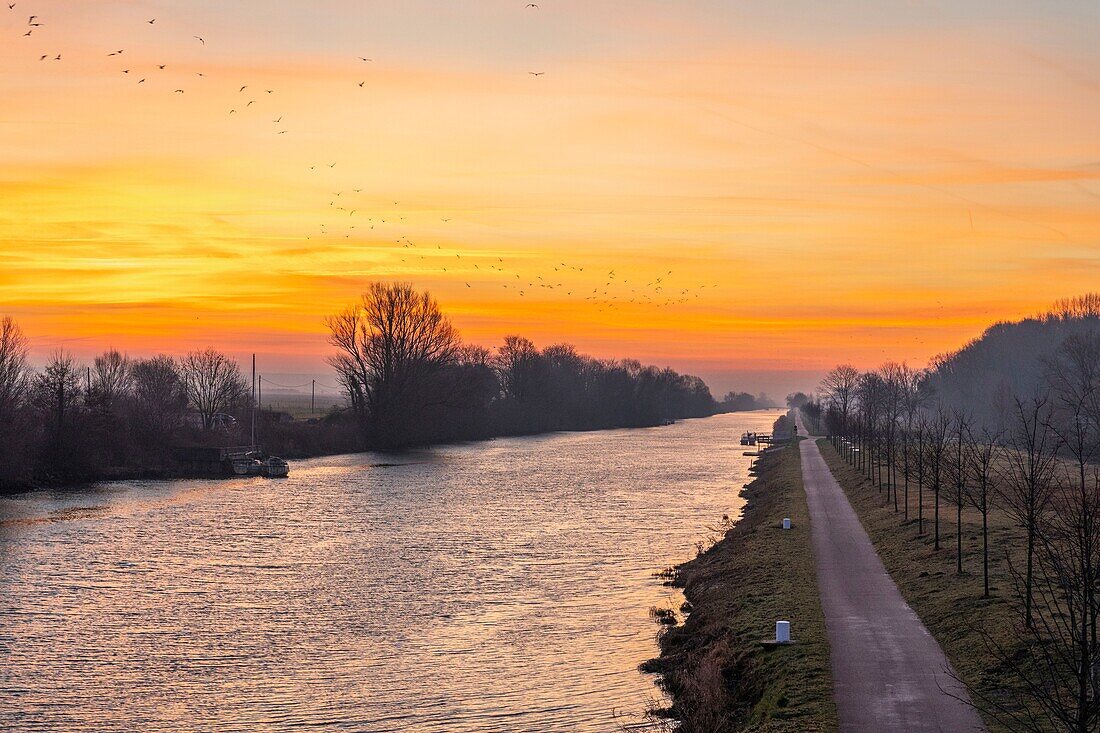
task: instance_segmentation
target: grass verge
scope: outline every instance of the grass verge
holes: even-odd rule
[[[802,482],[798,446],[792,445],[761,458],[759,477],[742,492],[748,501],[742,519],[705,553],[676,569],[675,583],[682,586],[691,610],[684,625],[669,627],[661,637],[661,656],[643,666],[660,674],[674,701],[669,713],[681,722],[681,733],[720,733],[724,731],[785,732],[835,731],[837,727],[828,646],[811,545],[809,518]],[[775,620],[790,619],[795,645],[766,649],[760,641],[774,636]],[[792,518],[792,530],[781,530],[782,517]]]

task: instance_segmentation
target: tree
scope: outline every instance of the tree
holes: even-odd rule
[[[901,440],[903,467],[904,495],[904,522],[909,520],[909,485],[911,474],[911,458],[915,457],[919,466],[922,459],[921,452],[922,445],[914,454],[912,443],[914,436],[914,429],[922,429],[918,422],[927,396],[921,387],[922,372],[906,368],[902,375],[902,409],[904,416],[904,427]],[[918,434],[918,441],[922,441],[924,436]]]
[[[329,361],[338,372],[340,381],[370,438],[384,447],[401,444],[412,426],[411,422],[425,407],[447,397],[432,391],[432,379],[445,368],[456,363],[461,346],[457,331],[427,291],[418,293],[407,283],[372,283],[358,304],[329,319],[330,343],[339,350]]]
[[[222,353],[210,347],[202,350],[190,352],[180,359],[178,366],[179,376],[190,404],[200,416],[204,430],[211,430],[215,425],[215,415],[231,411],[245,399],[248,389],[237,363]]]
[[[26,397],[30,382],[30,374],[27,364],[28,347],[26,338],[18,325],[11,317],[5,316],[0,322],[0,486],[19,484],[30,478],[25,458],[28,427],[26,423]]]
[[[182,425],[188,402],[187,390],[179,375],[175,361],[167,355],[158,355],[151,358],[134,361],[131,370],[131,379],[133,400],[132,421],[136,428],[135,435],[144,450],[163,451],[171,437]]]
[[[62,350],[56,350],[43,371],[35,376],[33,384],[34,402],[45,414],[52,425],[51,432],[55,449],[61,450],[63,446],[67,419],[75,408],[79,394],[79,370],[71,354]]]
[[[983,578],[983,597],[990,597],[989,569],[989,539],[988,524],[995,474],[995,462],[999,453],[998,448],[1004,431],[995,431],[986,427],[982,429],[980,435],[974,436],[972,425],[967,437],[968,453],[965,459],[970,468],[972,481],[971,489],[967,493],[967,500],[982,516],[982,556]]]
[[[803,392],[795,392],[787,395],[785,401],[789,409],[800,409],[812,399]]]
[[[842,426],[846,429],[852,405],[860,379],[860,372],[853,366],[844,364],[836,367],[825,376],[821,384],[821,390],[827,400],[834,404],[837,408]]]
[[[1017,677],[1026,691],[1017,712],[997,700],[985,699],[986,706],[1019,729],[1039,732],[1053,729],[1070,733],[1091,733],[1100,725],[1100,647],[1096,631],[1100,610],[1096,588],[1100,580],[1100,470],[1091,469],[1084,492],[1080,490],[1076,476],[1069,475],[1058,483],[1053,502],[1058,509],[1045,515],[1037,534],[1034,585],[1035,600],[1031,625],[1023,625],[1020,631],[1030,642],[1012,650],[993,645],[1003,667]],[[1017,597],[1023,595],[1017,576]]]
[[[940,495],[945,481],[947,465],[949,459],[950,435],[952,418],[942,406],[928,421],[925,436],[925,460],[927,467],[926,471],[934,497],[934,550],[940,550]]]
[[[129,391],[131,378],[131,363],[130,358],[113,349],[105,352],[94,359],[92,390],[105,409],[109,410],[116,400]]]
[[[949,454],[947,465],[950,480],[948,484],[951,491],[950,497],[956,509],[956,573],[960,575],[963,571],[962,528],[962,510],[967,501],[968,490],[970,446],[969,441],[973,426],[973,421],[962,409],[957,409],[953,412]]]
[[[1054,472],[1057,460],[1058,440],[1051,426],[1052,410],[1049,398],[1045,393],[1026,400],[1015,398],[1011,424],[1008,434],[1008,447],[998,481],[999,495],[1007,510],[1024,530],[1026,540],[1024,582],[1024,602],[1025,624],[1029,629],[1033,627],[1034,585],[1034,559],[1038,530],[1049,506],[1054,488]]]
[[[5,316],[0,322],[0,424],[7,422],[14,411],[22,403],[29,383],[29,371],[27,365],[28,346],[26,338],[17,323],[9,316]]]

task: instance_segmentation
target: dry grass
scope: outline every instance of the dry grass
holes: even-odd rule
[[[933,549],[933,495],[925,488],[924,535],[918,536],[916,487],[911,483],[908,523],[876,487],[842,459],[825,438],[818,442],[823,456],[854,507],[884,563],[905,598],[940,643],[960,678],[968,685],[975,700],[985,698],[1013,708],[1021,697],[1016,681],[991,648],[990,640],[1009,650],[1018,649],[1021,642],[1020,621],[1009,560],[1021,568],[1024,535],[1003,510],[995,507],[990,514],[990,598],[983,598],[981,515],[969,507],[963,510],[963,575],[956,574],[956,528],[954,504],[949,503],[946,490],[941,498],[941,550]],[[1008,730],[983,710],[990,731]]]
[[[720,542],[696,559],[680,567],[677,576],[693,609],[684,626],[670,627],[662,636],[662,656],[646,666],[661,673],[674,698],[673,712],[682,722],[682,733],[719,733],[723,731],[793,732],[832,731],[838,728],[824,619],[821,609],[797,444],[762,458],[760,477],[744,493],[749,502],[743,517]],[[774,622],[779,619],[790,619],[796,645],[765,650],[759,641],[774,636]],[[779,526],[783,516],[792,517],[793,529],[785,532]]]

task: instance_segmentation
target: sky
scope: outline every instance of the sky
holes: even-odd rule
[[[892,359],[918,366],[978,335],[991,322],[1030,315],[1057,299],[1096,289],[1100,274],[1100,10],[1096,2],[749,2],[632,0],[628,2],[445,0],[279,2],[18,0],[0,6],[0,311],[19,320],[39,361],[59,346],[86,358],[110,346],[137,355],[214,346],[243,359],[257,352],[262,371],[278,379],[327,378],[325,317],[351,304],[371,280],[402,281],[432,291],[467,341],[492,346],[517,332],[543,346],[566,341],[599,358],[629,357],[701,375],[715,392],[812,389],[823,372],[841,360],[867,368]]]

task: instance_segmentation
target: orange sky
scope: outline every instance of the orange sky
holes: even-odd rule
[[[888,357],[917,364],[972,337],[992,320],[1028,315],[1060,297],[1095,289],[1100,279],[1100,59],[1094,40],[1100,13],[1092,3],[1059,3],[1056,11],[993,3],[788,3],[658,2],[487,2],[69,2],[20,0],[0,17],[0,309],[18,318],[40,356],[60,344],[84,355],[109,345],[139,354],[213,344],[240,356],[257,350],[268,373],[321,373],[326,351],[322,318],[351,301],[370,279],[402,279],[433,290],[467,339],[491,345],[517,331],[543,345],[564,340],[598,356],[631,356],[704,375],[716,391],[807,388],[837,359],[868,366]]]

